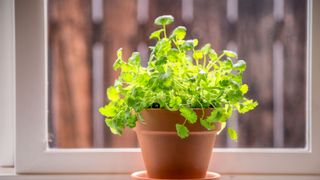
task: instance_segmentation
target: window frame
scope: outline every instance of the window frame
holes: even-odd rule
[[[14,42],[14,5],[13,1],[9,0],[2,0],[0,3],[0,61],[0,108],[0,122],[1,126],[0,135],[0,147],[7,147],[5,148],[0,148],[0,166],[13,166],[14,158],[14,118],[15,114],[14,112],[15,106],[14,101],[15,87],[14,78],[15,80],[14,71],[15,64],[14,59],[15,59]]]
[[[16,155],[15,167],[17,173],[130,173],[134,171],[144,169],[143,162],[138,148],[117,149],[113,148],[97,149],[49,149],[47,133],[48,105],[48,81],[47,46],[48,42],[47,35],[47,1],[41,0],[15,0],[16,50],[16,65],[15,69],[16,75]],[[213,150],[212,162],[208,170],[226,174],[319,174],[320,164],[320,141],[315,138],[320,137],[320,120],[320,111],[320,83],[316,77],[320,77],[320,52],[315,48],[320,47],[320,1],[308,0],[307,31],[307,82],[306,105],[306,148],[296,149],[284,149],[270,148],[258,149],[254,148],[226,149],[217,148]]]

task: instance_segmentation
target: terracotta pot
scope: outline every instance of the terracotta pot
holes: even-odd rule
[[[147,172],[150,178],[166,179],[167,178],[178,179],[189,178],[187,179],[196,178],[205,178],[216,137],[217,132],[221,127],[220,123],[216,123],[216,129],[209,131],[201,126],[199,122],[195,124],[186,124],[190,132],[189,137],[185,139],[181,139],[176,133],[176,129],[175,127],[176,123],[182,123],[185,121],[178,111],[172,112],[167,110],[157,109],[149,109],[142,112],[142,115],[145,121],[144,123],[138,122],[135,130],[137,134]],[[194,109],[200,118],[202,114],[201,109]],[[208,109],[205,111],[207,116],[211,110]]]

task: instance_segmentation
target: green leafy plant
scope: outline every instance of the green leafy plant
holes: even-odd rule
[[[134,128],[138,119],[143,120],[141,113],[144,110],[150,108],[162,108],[171,111],[179,111],[185,119],[184,123],[176,125],[177,134],[182,138],[188,137],[189,133],[186,123],[194,124],[199,120],[202,126],[209,130],[213,129],[216,122],[220,122],[224,125],[235,110],[241,113],[245,113],[255,108],[259,104],[255,101],[244,97],[248,90],[248,85],[243,83],[243,74],[246,68],[246,62],[243,60],[237,60],[238,56],[235,52],[224,50],[220,55],[213,49],[210,44],[206,44],[202,47],[198,48],[198,39],[185,39],[187,31],[185,27],[179,26],[174,29],[171,34],[167,34],[166,26],[174,22],[174,18],[168,14],[155,19],[154,23],[162,27],[150,34],[150,39],[154,39],[157,41],[155,45],[150,47],[150,51],[149,61],[147,67],[142,66],[139,52],[133,52],[131,56],[125,61],[122,55],[122,49],[117,50],[117,59],[113,66],[114,70],[120,70],[120,75],[115,81],[113,86],[107,88],[107,96],[110,102],[99,109],[99,112],[106,117],[105,122],[114,134],[121,134],[125,127]],[[228,128],[229,137],[234,140],[237,140],[237,134],[234,129]],[[199,118],[192,108],[201,108],[203,112]],[[204,117],[204,109],[211,108],[212,110],[209,116]]]

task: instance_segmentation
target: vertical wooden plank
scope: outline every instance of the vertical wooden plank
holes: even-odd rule
[[[104,0],[104,8],[103,31],[104,55],[104,80],[105,78],[104,89],[113,84],[114,79],[117,77],[118,73],[115,73],[112,66],[116,58],[116,52],[119,48],[123,47],[123,52],[124,58],[128,58],[135,49],[137,42],[136,38],[138,32],[137,30],[138,22],[137,24],[136,0]],[[134,132],[130,129],[126,129],[122,136],[116,136],[111,134],[110,130],[106,126],[105,146],[110,147],[133,147],[137,146],[136,136]]]
[[[239,57],[245,59],[247,62],[247,70],[244,75],[246,84],[247,82],[250,88],[248,96],[258,100],[260,104],[255,110],[245,115],[241,115],[239,123],[240,125],[240,138],[239,143],[240,147],[273,147],[272,110],[273,95],[272,92],[272,56],[274,27],[273,10],[273,2],[267,0],[263,1],[249,0],[239,0],[239,15],[237,41],[238,43]]]
[[[306,17],[307,1],[295,0],[285,0],[285,10],[283,26],[280,36],[281,40],[285,46],[284,51],[285,60],[284,79],[284,100],[285,112],[284,116],[285,124],[285,147],[305,147],[305,141],[306,133],[305,135],[306,119],[305,105],[306,99],[306,29],[307,21]]]
[[[91,38],[91,14],[90,10],[91,2],[88,0],[72,0],[68,1],[58,0],[49,0],[49,11],[50,25],[49,39],[51,52],[50,56],[51,84],[50,88],[52,112],[50,119],[53,123],[55,134],[56,147],[62,148],[91,147],[92,143],[91,96],[91,74],[90,70],[91,66],[90,60]]]
[[[214,49],[218,52],[225,48],[228,40],[228,35],[227,37],[228,28],[227,30],[228,24],[226,14],[226,1],[199,0],[194,1],[194,17],[192,25],[191,34],[192,32],[192,37],[196,37],[199,38],[199,44],[200,46],[206,43],[211,43]]]

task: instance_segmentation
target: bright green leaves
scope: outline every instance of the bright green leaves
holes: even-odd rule
[[[192,39],[194,40],[189,40],[183,41],[183,42],[180,47],[181,50],[188,51],[194,49],[198,44],[198,40],[196,39]]]
[[[243,95],[247,93],[248,91],[248,85],[246,84],[244,84],[240,86],[240,91],[241,91]]]
[[[173,96],[173,98],[172,96],[169,102],[169,107],[173,109],[174,110],[180,109],[178,108],[181,106],[182,100],[181,98],[177,96]]]
[[[183,107],[179,109],[180,113],[189,123],[194,124],[197,120],[197,114],[190,108]]]
[[[203,52],[200,50],[195,50],[193,54],[193,58],[196,60],[202,59],[203,57]]]
[[[212,111],[208,117],[207,116],[206,121],[210,123],[215,122],[219,122],[222,116],[222,110],[220,108],[216,108],[216,109]]]
[[[193,47],[196,47],[198,44],[198,39],[194,39],[192,40],[191,40],[193,44]]]
[[[126,114],[126,118],[127,120],[126,125],[130,128],[134,128],[135,126],[135,124],[137,120],[137,116],[129,114]]]
[[[239,101],[243,98],[243,96],[242,92],[238,89],[231,89],[233,90],[229,90],[226,94],[226,100],[227,100],[231,103],[233,104]]]
[[[167,54],[171,49],[171,41],[169,39],[165,38],[164,38],[157,42],[157,43],[154,50],[155,54],[157,58],[165,58],[165,57]]]
[[[239,140],[238,139],[238,136],[236,130],[232,129],[233,128],[228,128],[227,132],[228,131],[229,138],[235,141]]]
[[[122,63],[123,63],[122,56],[122,48],[121,48],[117,50],[117,59],[113,65],[113,69],[116,70],[120,68]]]
[[[208,130],[212,130],[213,129],[217,127],[213,124],[215,123],[210,122],[206,119],[200,119],[200,124]]]
[[[178,27],[174,29],[170,37],[171,38],[175,37],[177,40],[181,40],[185,38],[187,29],[183,26],[178,26]]]
[[[241,72],[245,71],[246,67],[246,62],[243,60],[239,60],[235,65],[234,63],[234,68],[235,70],[239,70]]]
[[[99,108],[99,112],[103,115],[107,117],[112,117],[116,115],[117,113],[117,106],[116,108],[115,103],[109,103],[109,104]]]
[[[236,105],[237,110],[241,113],[242,113],[242,114],[254,109],[254,108],[258,106],[258,102],[256,101],[251,100],[244,98],[244,101],[237,104]]]
[[[189,135],[189,131],[186,126],[185,126],[181,124],[176,124],[176,130],[179,137],[183,139],[188,137]]]
[[[233,52],[234,51],[224,50],[223,53],[227,56],[231,58],[237,58],[237,53]]]
[[[244,97],[249,89],[248,85],[243,84],[243,73],[246,68],[246,64],[244,60],[237,60],[238,56],[237,53],[226,50],[221,53],[217,53],[210,44],[206,44],[198,49],[198,39],[193,39],[185,40],[187,29],[183,26],[177,26],[168,37],[165,28],[175,20],[171,15],[166,15],[155,18],[155,24],[162,26],[148,37],[151,39],[157,39],[155,45],[150,47],[150,53],[148,66],[144,68],[141,64],[141,58],[139,52],[133,52],[131,56],[127,59],[123,59],[123,53],[121,47],[117,52],[117,58],[113,66],[114,70],[119,70],[120,75],[115,81],[114,85],[107,88],[106,94],[109,100],[108,104],[100,108],[99,112],[106,117],[105,122],[110,128],[112,133],[120,135],[125,127],[133,128],[136,124],[137,118],[142,119],[141,114],[142,111],[149,108],[161,108],[173,111],[179,111],[185,122],[176,125],[177,134],[182,138],[187,138],[189,135],[189,129],[184,125],[189,124],[199,123],[208,130],[214,130],[220,122],[224,127],[235,109],[242,114],[255,108],[258,104],[257,102]],[[192,108],[209,108],[212,107],[213,111],[207,116],[198,117],[196,113]],[[235,131],[229,128],[228,132],[231,139],[237,139],[237,135]]]
[[[164,31],[164,29],[160,29],[160,30],[155,31],[152,33],[151,34],[149,37],[151,39],[157,38],[155,39],[160,40],[161,39],[161,35]]]
[[[128,60],[128,64],[131,65],[136,66],[140,66],[141,59],[140,58],[140,53],[138,52],[133,52],[131,56]]]
[[[118,90],[113,86],[112,86],[108,88],[107,91],[107,95],[108,99],[112,101],[115,101],[121,98],[120,97]]]
[[[210,49],[208,55],[211,61],[216,61],[218,57],[217,53],[214,51],[216,50]]]
[[[117,127],[116,123],[111,119],[106,118],[105,121],[106,124],[110,129],[113,134],[117,134],[120,135],[121,134],[121,130]]]
[[[155,19],[154,22],[156,25],[162,25],[160,26],[168,25],[174,22],[174,17],[170,15],[162,15],[164,16],[160,16]]]
[[[209,44],[205,44],[201,49],[201,50],[204,56],[205,55],[209,54],[209,53],[211,49],[211,44],[207,43]]]

